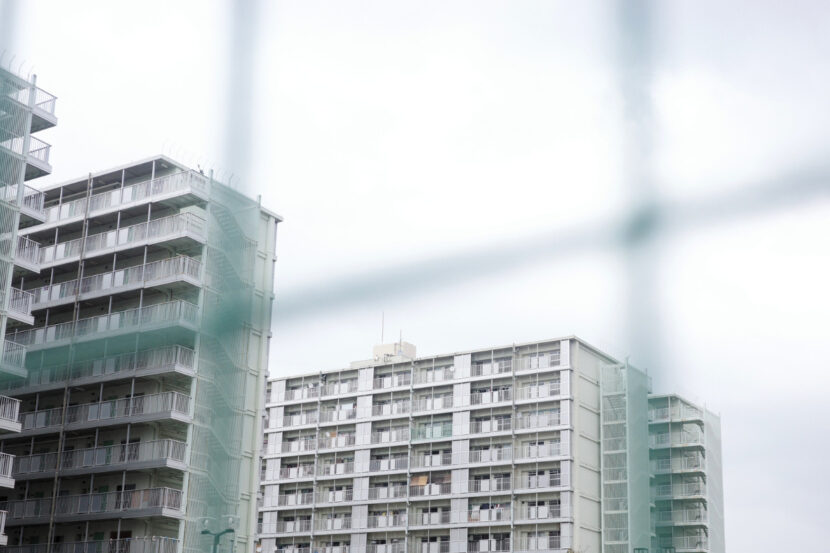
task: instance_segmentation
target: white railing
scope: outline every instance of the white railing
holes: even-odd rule
[[[304,425],[309,424],[315,424],[319,421],[318,411],[306,411],[301,413],[287,414],[283,416],[283,426],[287,427]]]
[[[54,512],[57,517],[64,515],[81,515],[95,513],[117,513],[142,510],[154,508],[163,508],[181,511],[183,506],[182,501],[182,491],[169,488],[151,488],[148,489],[61,496],[56,499]],[[53,498],[38,498],[40,499],[16,500],[0,504],[0,508],[6,508],[11,519],[26,519],[48,517],[52,504]]]
[[[517,520],[544,520],[556,518],[560,518],[562,516],[561,505],[556,504],[554,505],[542,505],[522,507],[519,509],[516,515]]]
[[[145,264],[82,278],[79,285],[77,279],[33,289],[34,303],[36,308],[42,307],[51,302],[71,298],[80,293],[85,294],[107,290],[112,292],[120,289],[146,285],[156,281],[182,276],[199,279],[202,263],[189,257],[180,255],[175,257],[152,262]]]
[[[659,537],[659,543],[661,547],[673,547],[678,550],[683,549],[704,550],[708,550],[708,538],[704,535],[699,535],[696,536]]]
[[[475,377],[480,376],[484,376],[494,374],[498,374],[507,373],[512,371],[512,359],[504,359],[495,361],[479,362],[472,364],[471,369],[471,376]]]
[[[451,485],[450,481],[445,483],[431,483],[420,485],[409,485],[409,495],[412,497],[429,496],[451,494]]]
[[[481,540],[470,539],[467,544],[467,553],[482,553],[487,552],[491,553],[496,552],[507,552],[511,550],[510,541],[509,539],[479,539]]]
[[[122,246],[133,245],[150,240],[159,240],[185,233],[192,234],[201,239],[205,239],[206,225],[205,220],[192,213],[185,212],[105,232],[89,235],[82,244],[83,239],[79,238],[47,246],[40,246],[40,263],[48,263],[79,256],[83,248],[85,255],[93,254]]]
[[[340,434],[336,436],[319,438],[317,445],[317,449],[331,449],[351,446],[355,444],[356,440],[355,434],[350,433],[348,434]]]
[[[20,413],[20,420],[23,430],[40,429],[59,426],[64,424],[68,426],[98,421],[108,421],[137,416],[173,412],[185,415],[189,414],[190,397],[178,392],[163,392],[163,393],[68,406],[66,410],[66,421],[63,420],[63,407]]]
[[[170,302],[152,305],[58,324],[8,333],[6,339],[22,345],[34,345],[47,343],[90,335],[96,335],[110,331],[138,328],[147,325],[152,325],[160,323],[183,321],[194,325],[198,323],[198,306],[182,300],[178,300]]]
[[[15,259],[35,266],[39,264],[41,253],[41,248],[40,244],[24,236],[18,236]]]
[[[507,418],[505,419],[493,419],[482,421],[471,421],[469,424],[469,430],[470,434],[485,433],[508,431],[512,429],[512,419]]]
[[[28,369],[26,378],[21,380],[13,380],[0,384],[0,388],[7,391],[20,389],[32,386],[40,386],[55,383],[62,383],[76,379],[94,377],[98,378],[130,371],[153,370],[178,366],[193,370],[195,361],[195,352],[182,346],[169,346],[163,348],[124,354],[117,356],[79,362],[70,367],[63,364],[55,366]],[[6,344],[21,347],[8,340]]]
[[[336,503],[353,501],[353,491],[350,487],[349,489],[337,490],[326,490],[317,492],[316,499],[316,503]]]
[[[468,510],[465,517],[467,521],[472,523],[483,522],[488,522],[507,521],[511,520],[511,512],[509,508],[500,507],[498,508],[476,509]]]
[[[401,427],[397,428],[393,428],[386,430],[376,430],[371,433],[371,443],[375,444],[405,441],[409,440],[410,436],[410,431],[408,427]]]
[[[313,492],[305,492],[301,493],[292,493],[280,494],[278,497],[278,506],[309,505],[314,502],[314,496]]]
[[[649,436],[649,442],[651,447],[664,447],[690,445],[698,445],[703,443],[703,437],[701,434],[686,432],[654,434]]]
[[[321,396],[327,396],[350,393],[357,391],[357,379],[338,382],[331,382],[326,384],[321,387]]]
[[[562,546],[561,536],[552,536],[527,537],[520,538],[516,544],[514,551],[517,552],[527,553],[534,552],[547,552],[551,550],[559,550]]]
[[[0,477],[11,478],[12,476],[15,456],[7,453],[0,453]]]
[[[28,155],[45,163],[49,163],[51,145],[31,135],[30,138],[29,150]]]
[[[306,532],[311,532],[311,519],[300,519],[291,521],[281,520],[267,524],[263,524],[263,529],[265,533],[283,533]]]
[[[442,510],[435,512],[423,511],[415,513],[411,521],[411,524],[416,525],[428,525],[449,524],[451,519],[451,514],[449,510]]]
[[[560,382],[556,381],[545,383],[541,383],[537,385],[522,386],[517,389],[516,399],[519,400],[545,398],[560,395]]]
[[[669,511],[656,511],[656,523],[661,524],[686,524],[703,523],[707,522],[708,517],[706,509],[698,508],[696,509],[685,509]]]
[[[303,464],[293,467],[281,467],[279,474],[280,479],[289,479],[309,477],[313,477],[315,471],[313,463],[306,463],[308,464]]]
[[[445,451],[437,453],[423,452],[415,451],[411,453],[412,465],[413,468],[431,467],[451,465],[453,461],[451,451]]]
[[[368,490],[368,499],[371,500],[383,499],[402,498],[407,496],[407,486],[404,484],[397,484],[399,485],[382,486],[370,487]]]
[[[60,468],[65,470],[115,466],[143,462],[169,460],[180,462],[185,460],[186,443],[173,440],[159,440],[149,442],[104,446],[68,451],[61,453],[53,452],[17,457],[14,469],[14,475],[36,474],[54,472],[60,463]]]
[[[2,361],[5,366],[22,369],[25,368],[26,347],[5,339],[3,347]]]
[[[558,350],[550,352],[547,352],[522,358],[520,361],[518,370],[523,371],[550,368],[555,367],[560,365],[560,352]]]
[[[19,419],[20,406],[21,404],[20,400],[4,396],[0,396],[0,419],[16,423]]]
[[[411,374],[407,372],[405,373],[401,373],[377,376],[373,379],[373,388],[374,390],[410,385],[411,381]]]
[[[308,451],[316,449],[317,443],[317,439],[313,437],[295,440],[290,440],[282,442],[281,447],[281,452],[286,453]]]
[[[687,405],[680,405],[671,408],[665,407],[650,409],[648,413],[650,422],[656,422],[673,420],[694,419],[700,419],[704,415],[700,409]]]
[[[315,524],[315,529],[323,531],[331,531],[335,530],[348,529],[352,528],[352,520],[350,516],[342,516],[338,517],[330,517],[318,519]]]
[[[493,478],[479,479],[470,479],[468,482],[468,491],[472,493],[477,492],[510,491],[511,487],[511,478],[507,477],[491,477]]]
[[[18,314],[26,316],[31,316],[31,311],[34,297],[33,293],[12,287],[8,306],[9,310]]]
[[[705,469],[705,463],[702,456],[696,456],[694,457],[677,457],[669,459],[659,459],[652,461],[652,471],[656,473],[662,473],[688,471],[701,470]]]
[[[451,408],[453,405],[453,395],[446,395],[444,396],[440,396],[421,398],[415,399],[413,405],[413,412],[420,412],[438,409]]]
[[[658,485],[655,489],[654,496],[658,499],[665,499],[691,497],[701,496],[705,494],[705,485],[701,482],[683,482],[674,484],[666,484]]]
[[[157,536],[145,537],[114,539],[102,541],[70,542],[52,543],[51,548],[51,553],[178,553],[179,539]],[[38,544],[34,545],[27,545],[9,546],[4,549],[4,553],[46,553],[50,550],[48,544]]]
[[[509,389],[497,390],[492,390],[473,392],[470,395],[470,405],[478,405],[509,401],[512,399],[512,389],[508,388]]]
[[[523,445],[520,449],[517,459],[529,459],[562,455],[561,442],[550,442],[536,445]]]
[[[180,191],[195,189],[207,193],[208,183],[205,177],[186,171],[160,177],[101,193],[94,194],[89,198],[90,214],[113,208]],[[84,215],[86,211],[88,201],[85,197],[46,208],[46,217],[48,222],[60,221]]]
[[[548,413],[520,413],[517,418],[516,429],[536,429],[543,430],[547,427],[560,425],[561,421],[559,412],[552,412]]]
[[[558,471],[553,473],[549,473],[538,475],[526,475],[520,480],[519,487],[531,489],[560,486],[562,484],[561,479],[561,475]]]
[[[320,386],[306,386],[299,388],[286,390],[282,396],[283,398],[277,397],[276,401],[289,401],[301,399],[314,399],[320,397]]]
[[[407,522],[407,514],[403,513],[402,514],[380,515],[375,515],[369,514],[367,518],[367,528],[382,528],[406,526]]]
[[[56,97],[42,89],[35,87],[35,99],[34,104],[36,108],[49,114],[54,116],[55,109]]]
[[[500,461],[510,461],[512,458],[512,447],[508,446],[506,447],[493,447],[488,449],[478,450],[470,450],[466,456],[466,462],[471,463],[486,463]]]
[[[350,461],[346,462],[337,462],[331,463],[321,462],[317,468],[317,475],[322,476],[333,476],[338,475],[353,474],[355,470],[354,462]]]
[[[320,422],[331,422],[351,420],[356,419],[357,411],[353,408],[349,409],[343,409],[325,410],[321,411],[319,416]]]
[[[407,400],[403,401],[398,401],[381,404],[376,404],[372,406],[372,415],[377,416],[403,414],[408,414],[411,409],[411,405],[410,401]]]
[[[24,195],[21,207],[36,212],[45,216],[44,201],[44,193],[27,185],[24,185]],[[11,185],[0,187],[0,199],[5,201],[14,205],[18,205],[18,185],[15,184]]]
[[[447,368],[433,369],[423,369],[415,373],[414,381],[416,384],[447,381],[454,379],[454,367],[445,367]]]
[[[393,470],[402,470],[408,468],[409,464],[409,457],[405,456],[401,456],[397,457],[392,457],[381,459],[370,459],[370,472]]]
[[[444,423],[442,424],[435,424],[416,426],[412,435],[412,439],[418,440],[421,439],[437,439],[449,437],[453,436],[452,423]]]

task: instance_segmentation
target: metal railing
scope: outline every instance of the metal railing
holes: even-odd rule
[[[343,409],[325,410],[321,411],[319,416],[320,422],[331,422],[351,420],[355,419],[357,417],[357,413],[356,409],[353,408],[349,409]]]
[[[540,458],[552,456],[557,456],[562,454],[561,442],[551,442],[537,445],[524,445],[519,449],[519,453],[516,458],[519,459],[527,459]]]
[[[422,398],[416,398],[413,403],[413,412],[419,412],[437,409],[451,408],[453,405],[453,395],[444,395],[446,396],[441,396]]]
[[[481,540],[472,540],[467,542],[467,553],[502,552],[507,552],[511,550],[510,539],[483,539]]]
[[[517,420],[516,429],[538,429],[542,430],[547,427],[561,425],[561,420],[559,412],[551,412],[549,413],[519,413]]]
[[[15,456],[7,453],[0,453],[0,477],[10,478],[12,477],[14,464]]]
[[[681,482],[681,483],[657,485],[654,489],[654,497],[657,499],[669,499],[676,498],[695,497],[705,495],[706,491],[705,485],[701,482]]]
[[[545,383],[541,383],[537,385],[522,386],[517,389],[516,398],[518,400],[545,398],[560,395],[561,391],[560,382],[556,381]]]
[[[185,192],[194,188],[206,194],[209,183],[205,178],[190,171],[183,171],[130,185],[106,192],[94,194],[89,199],[85,197],[45,208],[47,222],[55,222],[82,216],[86,213],[87,201],[89,201],[90,214],[136,202],[180,191]]]
[[[357,379],[356,379],[333,383],[328,383],[322,386],[321,387],[321,396],[327,396],[350,393],[357,391]]]
[[[423,452],[413,451],[411,454],[412,464],[411,462],[413,468],[417,468],[441,466],[451,465],[453,461],[452,451],[445,451],[438,453]]]
[[[318,519],[315,525],[315,530],[328,531],[352,528],[352,520],[350,516],[342,516],[340,517],[330,517]]]
[[[17,244],[16,248],[15,259],[36,266],[39,264],[41,255],[41,247],[39,243],[24,236],[18,236]]]
[[[29,151],[27,155],[48,164],[50,156],[51,145],[35,137],[30,135]]]
[[[35,87],[35,94],[34,107],[53,116],[55,111],[56,97],[40,88]]]
[[[414,379],[415,384],[444,382],[455,379],[454,372],[454,368],[452,367],[429,370],[422,370],[415,372]]]
[[[77,279],[29,290],[33,293],[35,308],[42,307],[51,302],[72,298],[79,293],[85,294],[107,290],[113,292],[120,289],[150,284],[155,281],[178,277],[187,277],[198,280],[200,275],[201,262],[189,257],[181,255],[160,260],[140,265],[82,278],[79,283]]]
[[[683,524],[706,523],[708,519],[708,514],[706,510],[701,507],[696,509],[683,509],[663,511],[657,511],[655,520],[657,524]]]
[[[702,418],[703,414],[701,410],[688,405],[681,405],[670,408],[669,407],[655,408],[649,410],[648,414],[650,422],[656,422],[673,420],[696,419]]]
[[[24,185],[24,192],[23,201],[20,207],[42,214],[45,218],[44,199],[46,194],[28,185]],[[0,199],[14,205],[19,205],[17,196],[19,188],[17,184],[14,184],[6,186],[0,187]]]
[[[562,515],[561,505],[555,504],[557,505],[543,505],[520,507],[516,514],[516,520],[544,520],[556,518],[560,518]]]
[[[451,520],[451,514],[449,510],[442,510],[435,512],[422,511],[414,513],[411,523],[413,525],[430,525],[449,524]]]
[[[663,473],[702,470],[705,468],[705,462],[703,456],[697,456],[693,457],[677,457],[669,459],[657,459],[652,461],[652,471],[655,473]]]
[[[311,518],[288,521],[286,520],[281,520],[268,524],[263,524],[263,529],[268,533],[283,533],[306,532],[311,532]]]
[[[703,443],[703,436],[700,434],[688,432],[653,434],[649,436],[649,443],[651,447],[667,447],[689,445],[698,445]]]
[[[468,482],[468,491],[472,493],[483,492],[490,492],[494,491],[498,492],[511,490],[511,477],[490,477],[492,478],[478,479],[470,479]]]
[[[198,315],[199,309],[197,305],[181,300],[168,302],[71,321],[48,326],[23,330],[7,333],[6,339],[22,345],[33,345],[51,343],[62,340],[100,334],[104,332],[137,328],[147,325],[169,322],[183,321],[194,325],[198,324]]]
[[[97,541],[75,542],[61,542],[51,544],[51,553],[177,553],[180,540],[173,538],[152,536],[148,537],[126,538]],[[7,553],[46,553],[49,549],[49,544],[37,544],[35,545],[10,545],[3,550]]]
[[[431,483],[420,485],[409,485],[409,496],[412,497],[443,495],[451,493],[451,482],[446,482],[444,483]]]
[[[402,498],[407,496],[407,486],[404,484],[397,484],[399,485],[382,486],[370,487],[368,490],[368,499],[371,500],[383,499]]]
[[[369,514],[367,518],[367,528],[382,528],[406,526],[407,524],[407,513],[400,513],[402,514],[380,515],[375,515]]]
[[[206,224],[205,220],[192,213],[186,212],[172,215],[150,221],[87,236],[83,245],[84,239],[80,238],[57,243],[53,245],[40,247],[40,263],[47,263],[75,257],[80,255],[81,251],[88,255],[123,246],[129,246],[149,240],[160,240],[185,233],[194,235],[201,239],[206,237]]]
[[[401,456],[397,457],[391,457],[384,459],[371,459],[369,471],[373,472],[391,470],[400,470],[407,469],[409,465],[409,457],[405,456]]]
[[[3,365],[20,369],[25,369],[25,364],[26,350],[25,346],[6,340],[5,339],[3,346],[2,359]]]
[[[347,489],[339,490],[326,490],[317,492],[316,497],[316,503],[333,503],[348,502],[353,500],[353,490],[350,488]]]
[[[523,537],[518,540],[517,541],[514,551],[519,552],[529,552],[542,551],[557,550],[562,547],[562,543],[561,536],[540,536],[535,538],[527,537]]]
[[[504,359],[506,360],[501,360],[489,362],[480,362],[474,363],[471,367],[471,376],[475,377],[480,376],[484,376],[494,374],[500,374],[512,372],[512,359]]]
[[[54,452],[37,454],[17,457],[14,468],[14,473],[16,477],[27,474],[36,474],[52,472],[59,468],[64,470],[108,467],[153,461],[171,460],[183,463],[185,459],[186,443],[174,440],[160,440],[147,442],[105,446],[68,451],[62,453]]]
[[[540,488],[562,486],[561,473],[556,472],[538,475],[526,475],[520,479],[518,487],[521,488],[531,489]]]
[[[488,449],[476,450],[470,450],[466,456],[466,462],[471,463],[486,463],[498,461],[512,461],[513,453],[512,447],[508,446],[506,447],[492,447]]]
[[[411,383],[411,374],[407,372],[405,373],[401,373],[389,375],[376,376],[373,380],[373,388],[374,390],[403,386],[409,386]]]
[[[502,402],[512,400],[512,389],[508,388],[509,389],[480,391],[471,392],[469,399],[470,405],[478,405]]]
[[[287,414],[283,416],[282,425],[286,427],[295,426],[299,426],[309,424],[316,424],[319,420],[318,410],[310,410],[300,413]]]
[[[317,449],[330,449],[353,446],[357,440],[355,434],[351,433],[349,434],[340,434],[336,436],[330,437],[318,438]]]
[[[511,520],[511,511],[509,507],[497,507],[499,508],[475,509],[469,509],[466,514],[466,518],[467,522],[475,523],[476,522],[488,522],[507,521]]]
[[[20,407],[21,403],[20,400],[4,396],[0,396],[0,419],[11,422],[17,423],[19,420]]]
[[[525,371],[549,368],[560,366],[560,351],[554,351],[552,352],[547,352],[542,354],[525,357],[521,359],[517,371]]]
[[[304,492],[300,493],[293,493],[279,494],[277,502],[278,506],[311,505],[314,501],[314,496],[313,492]]]
[[[319,464],[317,468],[317,476],[330,476],[352,474],[355,472],[355,466],[353,461],[349,461],[347,462],[325,463]]]
[[[393,442],[406,441],[410,439],[410,431],[409,427],[399,427],[397,428],[391,428],[387,430],[376,430],[371,433],[370,439],[372,444],[390,443]]]
[[[409,400],[402,401],[398,401],[382,404],[376,404],[372,406],[372,415],[375,416],[406,414],[410,413],[411,409],[411,404]]]
[[[63,419],[63,407],[20,413],[20,420],[23,430],[40,429],[60,426],[64,424],[68,426],[100,421],[109,421],[143,415],[164,413],[169,411],[185,415],[189,414],[190,397],[178,392],[165,392],[156,394],[96,402],[78,405],[71,405],[66,408],[66,420]]]
[[[434,424],[430,425],[416,426],[412,435],[412,439],[418,440],[421,439],[438,439],[450,437],[453,435],[452,423],[445,423],[443,424]]]
[[[56,497],[54,513],[58,517],[65,515],[82,515],[96,513],[117,513],[159,508],[183,511],[182,491],[169,488],[150,488],[145,489],[63,496]],[[0,508],[7,510],[11,519],[26,519],[48,517],[52,506],[53,498],[43,498],[11,501],[0,504]]]
[[[26,378],[21,380],[13,380],[0,384],[0,388],[8,391],[33,386],[47,385],[53,383],[64,383],[75,379],[93,377],[103,377],[129,371],[161,369],[167,367],[181,366],[193,370],[195,361],[195,351],[181,346],[170,346],[163,348],[124,354],[117,356],[79,362],[68,368],[65,364],[53,366],[28,369]],[[7,341],[6,345],[10,344],[25,351],[24,347]]]
[[[317,448],[317,439],[313,437],[296,440],[290,440],[282,442],[281,447],[281,452],[284,453],[311,451]]]
[[[660,548],[673,547],[677,550],[683,549],[700,550],[708,550],[708,540],[707,536],[701,534],[696,536],[658,537]]]
[[[9,299],[8,307],[9,311],[28,317],[31,316],[31,312],[34,296],[32,293],[13,287],[10,289],[11,293]]]
[[[303,464],[293,467],[280,467],[279,479],[288,479],[309,477],[310,478],[314,476],[315,471],[313,463],[306,463],[308,464]]]
[[[485,433],[508,431],[512,429],[512,419],[508,418],[499,418],[482,421],[471,421],[469,424],[469,430],[470,434]]]
[[[317,386],[308,386],[300,388],[290,389],[285,391],[281,400],[278,397],[277,401],[289,401],[301,399],[314,399],[320,396],[321,387]]]

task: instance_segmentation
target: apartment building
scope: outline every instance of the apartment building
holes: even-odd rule
[[[32,320],[27,304],[28,294],[12,284],[17,267],[30,266],[31,250],[26,238],[18,236],[18,229],[44,222],[44,195],[26,183],[52,172],[49,162],[50,146],[32,134],[56,126],[55,108],[56,98],[37,86],[36,77],[24,78],[0,68],[0,343],[0,379],[16,378],[25,375],[25,347],[4,339],[7,326],[15,324],[31,324]],[[18,418],[21,402],[3,394],[0,398],[0,432],[8,433],[19,432],[21,428]],[[14,486],[13,471],[13,456],[0,449],[0,496]],[[6,513],[0,510],[0,545],[6,545]]]
[[[651,473],[662,453],[649,450],[649,379],[641,372],[612,358],[576,337],[418,358],[412,345],[404,343],[376,347],[373,360],[353,363],[346,369],[272,379],[268,384],[263,448],[260,517],[261,553],[341,553],[628,552],[658,544],[667,552],[664,527],[652,524],[662,510],[651,498],[662,477]],[[724,551],[720,548],[688,549],[677,547],[675,551]]]
[[[652,486],[654,537],[652,544],[653,550],[670,549],[677,551],[704,552],[709,551],[721,553],[725,550],[723,504],[722,462],[719,418],[705,408],[679,396],[673,395],[652,395],[649,400],[649,437]]]
[[[14,488],[0,491],[0,509],[6,512],[7,551],[18,553],[199,553],[210,550],[214,538],[202,532],[234,531],[221,542],[224,550],[251,551],[256,532],[259,451],[273,286],[277,216],[233,190],[164,156],[157,156],[43,188],[38,221],[19,229],[22,255],[15,258],[12,281],[23,297],[24,316],[10,317],[4,334],[6,343],[25,350],[25,370],[0,380],[0,392],[19,401],[18,433],[0,434],[0,448],[12,460]]]

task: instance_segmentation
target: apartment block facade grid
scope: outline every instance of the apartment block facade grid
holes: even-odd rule
[[[18,553],[196,553],[208,549],[213,540],[201,531],[235,530],[225,541],[235,552],[252,550],[256,529],[259,451],[273,286],[277,216],[234,191],[162,155],[42,189],[35,224],[22,224],[11,280],[26,300],[19,313],[10,313],[4,342],[24,352],[16,371],[0,378],[0,389],[19,410],[12,418],[18,432],[0,434],[6,490],[0,491],[0,504],[8,537],[7,551]]]
[[[661,426],[649,426],[648,378],[635,369],[629,369],[576,337],[419,359],[407,344],[397,344],[394,351],[345,369],[269,380],[261,478],[260,545],[262,553],[445,553],[606,551],[612,553],[657,546],[654,550],[724,553],[706,540],[693,540],[687,536],[707,534],[709,527],[667,526],[664,503],[650,499],[662,489],[663,473],[652,474],[652,468],[663,468],[662,451],[649,449],[649,432],[660,432]],[[621,390],[625,399],[622,418],[603,405]],[[602,373],[616,368],[617,388]],[[617,418],[624,424],[612,431]]]

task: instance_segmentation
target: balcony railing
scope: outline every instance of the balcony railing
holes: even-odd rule
[[[25,317],[30,317],[34,297],[33,293],[12,287],[8,306],[9,311]]]
[[[51,145],[39,139],[34,136],[30,136],[29,149],[28,155],[44,163],[49,163]]]
[[[482,421],[473,421],[469,423],[471,434],[507,431],[511,430],[512,426],[512,419],[508,418],[502,419],[494,419]]]
[[[317,449],[332,449],[353,446],[356,441],[356,436],[353,434],[342,434],[338,436],[318,438]]]
[[[708,518],[707,511],[701,508],[696,509],[684,509],[669,511],[656,511],[656,524],[687,524],[706,523]]]
[[[708,538],[704,535],[699,535],[695,536],[686,536],[664,537],[659,537],[659,545],[664,548],[669,547],[673,547],[677,550],[687,549],[696,550],[708,550]]]
[[[129,538],[96,541],[76,542],[66,542],[52,543],[51,548],[51,553],[174,553],[178,551],[179,540],[174,538],[160,537],[151,537]],[[9,546],[4,549],[4,553],[46,553],[49,549],[49,544],[38,544],[34,545],[27,545]]]
[[[287,414],[283,416],[283,426],[287,427],[311,424],[316,424],[319,420],[318,411],[314,410],[315,411],[307,411],[300,413]]]
[[[512,389],[508,388],[508,389],[472,392],[470,395],[470,405],[478,405],[502,402],[512,400]]]
[[[53,452],[17,457],[14,469],[14,473],[16,477],[28,474],[37,474],[54,472],[57,468],[59,462],[61,470],[88,469],[102,467],[113,467],[135,463],[144,463],[152,461],[174,461],[183,463],[185,459],[186,443],[173,440],[160,440],[147,442],[106,446],[68,451],[61,453]]]
[[[512,372],[512,359],[505,359],[491,362],[480,362],[474,363],[471,367],[471,376],[475,377],[480,376],[484,376],[494,374],[500,374]]]
[[[402,470],[408,468],[409,464],[409,457],[405,456],[401,456],[397,457],[393,457],[382,459],[370,459],[370,471],[372,472],[392,470]]]
[[[509,539],[484,539],[480,540],[469,540],[467,546],[467,553],[482,553],[487,552],[491,553],[496,552],[507,552],[511,550],[510,541]]]
[[[398,485],[370,487],[368,491],[368,499],[371,500],[386,499],[399,498],[403,498],[407,496],[407,486],[403,483]]]
[[[451,520],[451,514],[449,510],[443,510],[435,512],[422,511],[414,514],[411,520],[411,525],[430,525],[449,524]]]
[[[701,482],[680,482],[682,483],[659,485],[655,488],[654,497],[657,499],[667,499],[693,497],[705,495],[705,485]]]
[[[443,483],[432,483],[420,485],[409,485],[409,495],[412,497],[426,496],[443,495],[451,493],[451,482],[447,482]]]
[[[375,544],[366,544],[366,553],[406,553],[406,544],[403,542],[396,542],[398,543]],[[443,553],[448,553],[448,548],[446,552],[440,552]]]
[[[357,379],[345,381],[335,382],[326,384],[321,387],[321,396],[329,396],[350,393],[357,391]]]
[[[281,452],[284,453],[311,451],[316,449],[317,445],[317,439],[312,437],[303,439],[284,441],[281,445]]]
[[[559,395],[561,391],[560,384],[559,382],[549,382],[549,383],[530,386],[522,386],[517,389],[516,399],[518,400],[537,399],[546,398]]]
[[[407,372],[398,374],[378,376],[373,379],[373,387],[375,390],[403,386],[409,386],[411,382],[411,374]]]
[[[352,529],[352,519],[348,516],[344,516],[342,517],[333,517],[318,519],[315,524],[315,529],[319,531],[334,531],[344,529]]]
[[[399,401],[381,404],[376,404],[372,406],[372,416],[378,416],[404,414],[408,414],[411,409],[411,403],[407,400],[405,401]]]
[[[319,397],[321,388],[318,386],[308,386],[299,388],[286,390],[283,395],[282,401],[289,401],[303,399],[314,399]]]
[[[412,439],[418,440],[423,439],[439,439],[453,436],[452,424],[448,422],[448,424],[437,425],[417,426],[414,430],[412,437]]]
[[[34,295],[34,308],[42,308],[52,302],[73,298],[79,293],[88,294],[105,291],[113,293],[121,289],[150,285],[155,282],[178,277],[187,277],[198,281],[202,263],[189,257],[180,255],[175,257],[152,262],[145,264],[86,277],[80,280],[80,285],[77,279],[55,284],[49,285],[31,290]]]
[[[538,505],[536,506],[521,507],[518,511],[516,515],[517,520],[544,520],[558,518],[562,516],[561,505]]]
[[[345,489],[343,490],[325,490],[316,493],[316,503],[336,503],[353,501],[353,489]]]
[[[56,517],[97,513],[118,513],[151,509],[168,509],[176,511],[183,511],[182,491],[169,488],[151,488],[148,489],[61,496],[56,499],[54,512]],[[52,504],[52,497],[35,499],[11,501],[0,505],[0,508],[6,508],[11,519],[26,519],[48,517]]]
[[[356,410],[352,408],[353,409],[345,409],[325,410],[320,412],[320,422],[331,422],[352,420],[356,418],[357,414]]]
[[[291,521],[282,520],[269,524],[263,526],[267,533],[288,533],[311,532],[311,519],[300,519]]]
[[[520,449],[517,459],[530,459],[562,455],[561,442],[550,442],[536,445],[523,445]]]
[[[27,185],[24,185],[24,193],[23,202],[21,207],[40,214],[45,217],[44,202],[44,193]],[[19,190],[18,185],[11,185],[0,188],[0,199],[5,201],[14,205],[18,205],[17,195]]]
[[[550,413],[531,413],[533,414],[520,413],[517,418],[516,429],[536,429],[543,430],[548,427],[561,425],[560,415],[559,412],[552,412]]]
[[[187,369],[194,369],[195,352],[182,346],[170,346],[158,349],[147,350],[111,357],[79,362],[68,368],[65,364],[55,366],[36,368],[30,368],[25,379],[10,381],[0,384],[0,388],[9,391],[35,386],[41,386],[56,383],[61,384],[83,378],[99,378],[128,371],[155,370],[180,366]],[[5,345],[11,345],[25,349],[21,346],[7,341]]]
[[[703,415],[702,411],[694,407],[687,405],[681,405],[670,408],[667,407],[650,409],[648,413],[650,422],[657,422],[673,420],[696,419],[700,419]]]
[[[0,453],[0,477],[7,478],[11,478],[12,476],[15,456],[7,453]]]
[[[101,421],[110,421],[125,418],[171,412],[185,415],[189,415],[190,397],[177,392],[164,392],[162,393],[70,406],[66,407],[66,426],[82,425],[86,423]],[[20,420],[24,431],[32,429],[41,429],[60,426],[64,424],[62,407],[21,413]]]
[[[15,258],[20,261],[36,267],[39,264],[41,255],[41,248],[40,244],[24,236],[18,236]]]
[[[149,240],[160,240],[185,233],[193,235],[201,239],[205,239],[206,227],[205,220],[192,213],[185,212],[138,224],[87,236],[84,245],[82,237],[53,245],[40,247],[40,263],[48,263],[79,256],[83,249],[85,256],[123,246],[137,245]]]
[[[470,479],[468,482],[468,491],[472,493],[483,492],[498,492],[511,490],[511,478],[507,477],[500,477],[498,478],[476,479]]]
[[[6,335],[6,339],[22,345],[37,345],[86,336],[121,330],[129,330],[162,323],[172,323],[181,321],[194,325],[198,324],[198,306],[182,300],[177,300],[171,302],[163,303],[81,319],[43,327],[12,332]]]
[[[15,423],[19,421],[20,406],[21,402],[19,400],[5,396],[0,396],[0,420]]]
[[[501,461],[510,461],[512,458],[512,447],[500,447],[481,450],[470,450],[466,457],[466,462],[473,463],[487,463]]]
[[[696,457],[677,457],[669,459],[659,459],[652,461],[652,471],[657,474],[673,472],[704,470],[705,466],[705,462],[702,456]]]
[[[2,363],[5,367],[21,370],[25,370],[26,347],[5,339],[3,346]]]
[[[387,430],[376,430],[371,433],[371,443],[376,444],[396,442],[409,440],[410,435],[410,431],[408,427],[403,427]]]
[[[308,463],[310,464],[304,464],[293,467],[280,467],[279,479],[287,479],[302,478],[306,477],[310,478],[314,476],[315,469],[314,468],[314,464]]]
[[[367,520],[367,528],[382,528],[406,526],[407,522],[407,514],[403,513],[402,514],[382,515],[368,515]]]
[[[451,451],[445,451],[437,453],[425,452],[420,452],[414,451],[411,455],[413,468],[419,468],[452,465],[453,460]]]
[[[562,484],[560,473],[555,472],[546,474],[531,476],[525,476],[520,480],[518,484],[520,488],[531,489],[551,487],[561,486]]]
[[[520,360],[518,371],[525,371],[549,368],[555,367],[560,365],[560,351],[554,351],[542,354],[525,357]]]
[[[425,370],[417,371],[414,378],[415,384],[442,382],[455,379],[454,367],[446,367],[446,368],[430,370]]]
[[[94,194],[90,197],[90,214],[165,195],[180,191],[187,191],[193,189],[206,193],[209,184],[203,176],[187,171],[172,174],[145,181],[102,193]],[[46,211],[46,217],[48,222],[60,221],[85,215],[87,205],[87,198],[81,198],[72,201],[49,207]]]
[[[499,507],[501,508],[475,509],[470,509],[466,514],[466,520],[471,523],[484,522],[490,522],[507,521],[511,520],[511,512],[509,508]]]
[[[320,464],[317,468],[317,474],[320,476],[329,476],[353,474],[355,470],[354,462],[350,461],[349,462],[325,463]]]
[[[302,493],[298,493],[282,494],[278,496],[278,506],[310,505],[314,502],[314,496],[313,492],[304,492]]]
[[[689,432],[680,432],[678,433],[671,433],[653,434],[649,436],[649,443],[652,448],[667,447],[694,445],[698,445],[703,443],[703,435]]]
[[[558,550],[562,548],[562,541],[561,536],[541,536],[537,537],[525,537],[519,539],[515,546],[514,551],[526,553],[541,551],[542,552],[553,550]]]
[[[449,408],[453,406],[453,395],[447,395],[445,396],[440,396],[424,398],[418,398],[414,400],[413,412],[418,412]]]

